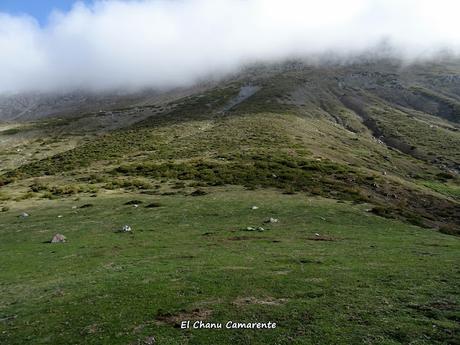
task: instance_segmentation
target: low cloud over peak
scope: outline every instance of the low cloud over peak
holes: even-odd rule
[[[102,90],[153,87],[164,88],[187,85],[200,78],[232,71],[244,64],[256,61],[275,61],[293,57],[305,57],[321,54],[333,54],[344,57],[357,55],[372,49],[384,41],[389,43],[398,56],[407,59],[427,58],[444,49],[456,54],[460,51],[460,24],[456,17],[460,11],[460,4],[455,0],[317,0],[155,0],[121,1],[97,1],[90,5],[76,3],[68,13],[51,13],[47,26],[41,26],[31,17],[0,13],[0,92],[49,91],[81,89]]]

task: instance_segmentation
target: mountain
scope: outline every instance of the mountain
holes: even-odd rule
[[[208,185],[241,185],[252,188],[272,187],[375,204],[374,212],[389,216],[398,216],[428,227],[453,227],[459,216],[458,174],[460,167],[460,64],[456,61],[417,64],[406,66],[391,59],[342,65],[330,64],[313,66],[300,62],[247,67],[246,71],[215,84],[165,95],[131,95],[132,105],[122,98],[123,106],[100,111],[101,101],[84,102],[88,98],[61,97],[57,109],[67,109],[66,99],[79,110],[79,101],[94,109],[93,113],[62,112],[63,117],[50,117],[46,120],[22,125],[5,130],[3,136],[15,148],[20,141],[22,148],[17,154],[3,154],[8,158],[3,170],[3,185],[25,185],[33,180],[45,190],[50,188],[48,181],[55,183],[61,178],[74,185],[86,178],[85,185],[101,189],[123,186],[130,179],[145,179],[146,184],[162,179],[199,182]],[[34,102],[36,109],[49,107],[50,98],[40,98]],[[115,103],[115,96],[105,97]]]
[[[66,116],[70,117],[85,113],[109,111],[114,109],[158,102],[164,102],[167,100],[185,96],[198,91],[207,86],[198,84],[192,87],[186,88],[178,88],[166,91],[150,89],[136,92],[119,91],[103,92],[90,92],[85,90],[70,92],[53,92],[55,93],[35,92],[0,95],[0,121],[5,122],[25,122],[37,120],[45,118]]]
[[[0,343],[21,345],[33,338],[35,343],[136,344],[149,343],[186,344],[453,344],[458,343],[458,275],[460,220],[460,60],[451,59],[407,64],[397,60],[365,60],[316,64],[301,61],[249,66],[234,75],[188,88],[120,94],[15,95],[1,100],[0,155],[0,248],[3,254]],[[277,322],[276,330],[240,330],[180,329],[182,320],[218,322]],[[67,243],[49,243],[56,234],[65,235]]]

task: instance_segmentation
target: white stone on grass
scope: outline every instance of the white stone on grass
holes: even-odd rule
[[[120,232],[132,232],[132,228],[128,225],[125,225],[122,227],[122,231]]]
[[[66,241],[66,237],[64,235],[60,234],[57,234],[52,238],[51,243],[65,243]]]

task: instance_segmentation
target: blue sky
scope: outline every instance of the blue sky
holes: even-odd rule
[[[45,24],[49,14],[54,9],[58,9],[66,11],[70,9],[72,5],[77,0],[0,0],[0,12],[4,12],[16,15],[25,13],[34,16],[41,24]],[[84,2],[90,2],[89,0]]]

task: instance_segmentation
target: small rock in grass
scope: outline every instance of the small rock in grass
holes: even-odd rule
[[[315,234],[316,237],[320,237],[320,234],[319,233],[315,233]]]
[[[52,238],[51,243],[65,243],[66,241],[66,237],[64,235],[60,234],[57,234]]]
[[[265,221],[265,223],[278,223],[279,221],[278,219],[270,217],[270,218]]]
[[[29,217],[29,214],[25,212],[21,213],[22,214],[18,217],[22,218],[26,218]]]
[[[257,231],[261,232],[266,230],[262,227],[248,227],[244,230],[247,231]]]
[[[72,206],[72,209],[77,209],[77,206]]]
[[[119,230],[115,232],[129,233],[132,233],[132,229],[129,225],[125,225]]]
[[[252,210],[256,210],[260,208],[256,206],[252,206],[251,210],[252,208]]]
[[[62,215],[58,215],[57,218],[63,218],[63,216]]]
[[[154,336],[148,336],[150,337],[146,337],[143,342],[144,345],[154,345],[156,342],[156,340]]]

